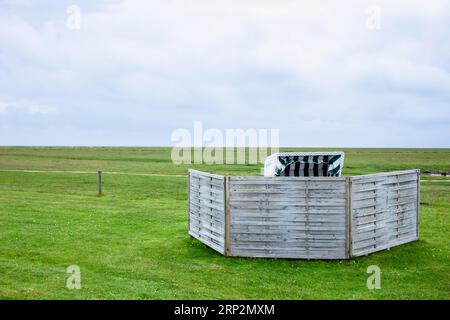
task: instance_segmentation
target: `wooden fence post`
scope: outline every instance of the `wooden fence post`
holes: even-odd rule
[[[224,247],[225,256],[230,256],[231,254],[231,221],[230,198],[230,177],[225,175],[224,180],[224,229],[225,227],[224,241],[225,249]]]
[[[345,249],[347,257],[349,260],[352,256],[352,205],[351,207],[352,201],[351,197],[352,189],[352,178],[350,177],[345,177],[346,193],[345,191],[346,196],[345,207],[345,218],[346,238]]]
[[[102,171],[98,171],[98,194],[99,196],[102,195]]]
[[[419,223],[420,211],[419,213],[420,207],[420,178],[421,172],[419,168],[416,172],[417,176],[417,202],[416,207],[417,205],[416,224],[416,233],[417,241],[419,238],[419,229],[420,221]]]
[[[191,190],[190,192],[191,186],[191,172],[189,168],[188,172],[187,185],[187,192],[188,210],[187,225],[188,233],[190,233],[190,228],[191,222],[190,224],[191,216],[191,208],[190,204]]]

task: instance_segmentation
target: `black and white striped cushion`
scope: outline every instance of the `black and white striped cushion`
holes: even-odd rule
[[[304,177],[313,176],[317,177],[320,176],[340,176],[342,168],[342,156],[338,154],[334,155],[279,155],[278,160],[281,165],[276,168],[275,176],[306,176]]]

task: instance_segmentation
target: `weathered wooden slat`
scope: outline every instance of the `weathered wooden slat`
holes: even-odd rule
[[[370,247],[376,248],[378,247],[382,247],[395,242],[398,242],[411,237],[411,235],[407,233],[403,233],[399,235],[394,235],[390,234],[381,236],[380,237],[364,239],[365,240],[360,240],[354,243],[354,249],[358,251],[362,250],[364,251]]]
[[[300,191],[298,192],[291,192],[293,193],[283,192],[270,193],[260,192],[245,193],[237,192],[232,192],[233,199],[236,201],[260,201],[261,199],[273,201],[298,201],[303,202],[308,199],[315,199],[319,200],[334,198],[340,199],[345,196],[345,192],[330,192],[326,193],[322,192],[310,192]]]
[[[355,193],[368,191],[381,190],[385,188],[403,188],[407,187],[412,184],[416,183],[417,179],[417,176],[409,178],[403,177],[402,179],[396,180],[392,179],[388,181],[379,180],[365,183],[361,183],[355,182],[354,190],[353,190]]]
[[[223,177],[222,179],[211,178],[207,177],[197,176],[198,177],[192,176],[194,177],[191,177],[193,187],[194,186],[211,186],[214,188],[219,188],[221,187],[220,182],[223,181]]]
[[[336,215],[338,216],[342,216],[344,212],[344,207],[317,207],[283,208],[276,209],[278,208],[265,209],[257,208],[233,207],[233,213],[239,215],[259,215],[264,216],[264,214],[268,214],[281,215],[285,214],[302,215],[307,215],[311,217],[323,215],[326,216],[332,216]]]
[[[405,183],[406,182],[400,183],[396,183],[389,185],[384,184],[380,185],[379,185],[371,183],[366,184],[356,183],[355,184],[353,188],[353,181],[352,184],[352,191],[356,196],[360,193],[374,193],[379,190],[383,191],[383,190],[387,189],[393,191],[410,189],[411,187],[415,185],[416,179],[415,179]]]
[[[223,232],[223,230],[218,230],[214,229],[213,230],[211,226],[197,225],[193,224],[192,227],[192,231],[193,231],[200,235],[210,238],[219,244],[224,244],[224,240],[222,236],[221,235]]]
[[[386,214],[389,212],[393,214],[400,213],[405,211],[414,210],[416,209],[416,204],[414,203],[410,203],[408,204],[404,204],[398,208],[395,207],[397,206],[391,206],[390,210],[386,210],[386,207],[376,207],[371,206],[367,208],[357,208],[353,207],[352,210],[352,216],[355,218],[376,215],[385,213]]]
[[[265,222],[274,223],[282,222],[293,223],[300,223],[323,224],[329,224],[344,223],[343,217],[339,216],[323,216],[319,217],[311,216],[266,216],[262,216],[234,215],[232,219],[233,223],[241,224]]]
[[[396,229],[398,228],[384,229],[387,231],[389,230],[390,232],[379,232],[381,231],[370,233],[370,232],[354,234],[353,239],[353,243],[355,246],[358,242],[363,241],[369,239],[375,239],[387,236],[392,236],[397,238],[403,236],[411,236],[415,235],[415,229],[414,225],[410,225],[407,229],[406,227]]]
[[[388,222],[384,222],[357,228],[354,233],[354,237],[355,239],[361,235],[362,234],[367,234],[374,233],[381,234],[385,232],[379,231],[386,229],[386,228],[391,230],[394,228],[401,228],[414,227],[415,225],[415,221],[407,221],[407,223],[400,225],[395,221],[392,221]]]
[[[359,238],[369,237],[377,235],[388,234],[392,234],[394,230],[408,230],[414,227],[415,223],[414,218],[401,223],[393,221],[388,223],[373,224],[363,228],[359,228],[354,230],[353,234],[355,239]]]
[[[217,201],[219,201],[223,203],[223,192],[215,192],[199,191],[191,190],[191,197],[195,197],[200,198],[211,199]]]
[[[191,201],[191,205],[195,205],[208,208],[213,209],[220,211],[223,210],[223,204],[213,203],[208,199],[202,199],[199,201]]]
[[[313,239],[316,237],[327,236],[339,238],[343,236],[343,232],[339,230],[338,231],[308,230],[294,230],[287,232],[283,230],[265,229],[266,230],[259,229],[261,230],[254,230],[240,229],[234,231],[232,235],[237,235],[237,234],[253,236],[254,235],[262,235],[264,234],[268,236],[287,236],[285,237],[297,236],[306,238],[309,237]]]
[[[220,190],[220,187],[221,185],[219,181],[210,181],[200,180],[200,182],[196,183],[195,179],[192,184],[193,188],[209,189],[211,188],[214,190]]]
[[[218,223],[217,221],[213,220],[209,220],[202,218],[201,220],[197,217],[196,216],[192,216],[191,222],[191,226],[193,227],[202,228],[206,228],[211,231],[217,233],[218,235],[223,234],[224,230],[224,224],[222,223]]]
[[[212,215],[210,215],[193,213],[191,215],[191,219],[196,219],[194,220],[204,222],[216,225],[218,227],[222,228],[224,225],[224,220],[219,217]]]
[[[222,238],[213,235],[209,230],[203,229],[195,228],[191,230],[190,229],[190,233],[196,237],[196,238],[200,238],[206,241],[214,243],[216,245],[223,246],[223,240],[219,240]]]
[[[232,256],[239,257],[262,258],[271,258],[294,259],[314,259],[327,260],[346,259],[339,253],[322,253],[318,254],[312,253],[306,253],[302,252],[286,254],[284,253],[279,253],[257,252],[250,252],[245,250],[243,251],[236,251]]]
[[[329,240],[314,240],[302,238],[285,238],[278,240],[274,240],[266,238],[256,238],[250,239],[239,237],[232,237],[231,242],[234,248],[238,248],[243,249],[244,247],[251,248],[263,248],[267,249],[284,248],[316,248],[334,250],[344,250],[345,244],[345,239]]]
[[[191,202],[196,202],[201,203],[204,201],[210,202],[218,206],[223,207],[224,202],[223,199],[223,195],[219,196],[220,195],[202,194],[191,194]]]
[[[354,200],[353,203],[354,204],[353,209],[364,208],[375,206],[387,206],[385,207],[395,206],[400,204],[411,203],[416,203],[416,194],[413,195],[400,195],[396,197],[385,197],[384,195],[380,195],[380,196],[375,198],[362,200]]]
[[[223,255],[224,254],[224,250],[222,246],[219,244],[215,243],[215,242],[208,239],[194,234],[195,233],[190,233],[190,235],[198,240],[207,246]]]
[[[397,240],[399,241],[392,241],[376,247],[370,246],[369,247],[364,249],[354,250],[353,255],[356,256],[361,256],[380,251],[385,250],[389,248],[417,240],[418,238],[414,236],[410,236]]]
[[[196,177],[207,177],[214,178],[220,180],[224,178],[224,176],[210,173],[205,172],[196,170],[194,169],[188,169],[188,172],[191,176]]]
[[[219,188],[221,187],[222,180],[217,179],[208,177],[196,176],[198,177],[192,176],[194,177],[191,177],[193,184],[193,185],[200,186],[204,186],[202,187],[209,186],[213,186]]]
[[[304,240],[322,242],[332,242],[345,241],[345,236],[339,235],[331,235],[327,234],[323,235],[313,235],[305,233],[298,233],[276,234],[268,234],[262,233],[258,234],[254,233],[253,234],[241,233],[234,233],[233,237],[234,241],[269,241],[280,241],[293,239],[294,240]]]
[[[388,176],[384,182],[382,183],[386,185],[393,184],[398,184],[409,183],[412,181],[417,181],[417,174],[415,173],[412,174],[395,176]]]
[[[272,177],[254,176],[250,176],[245,178],[237,179],[238,177],[230,176],[230,181],[231,185],[245,185],[252,184],[259,185],[264,184],[276,186],[274,185],[313,185],[332,186],[341,184],[345,184],[345,178],[343,177],[304,177]]]
[[[265,202],[259,203],[237,203],[231,202],[231,210],[245,210],[249,209],[249,210],[253,209],[260,210],[290,210],[309,211],[310,208],[312,212],[317,209],[323,209],[330,208],[330,210],[337,209],[337,208],[341,209],[341,212],[344,212],[345,208],[345,204],[339,205],[321,204],[317,203],[313,205],[296,205],[298,204],[293,205],[273,203],[263,203]]]
[[[194,226],[201,228],[206,228],[219,234],[223,234],[224,228],[225,227],[224,223],[219,222],[216,220],[211,219],[207,219],[206,217],[199,218],[199,217],[193,215],[191,218],[191,225]]]
[[[201,238],[213,243],[223,248],[224,244],[223,239],[213,234],[208,230],[202,229],[195,229],[195,228],[191,230],[194,234],[196,234],[198,238]]]
[[[304,220],[311,221],[343,221],[345,217],[342,217],[342,211],[330,213],[313,211],[297,211],[281,212],[281,210],[274,212],[271,210],[260,210],[256,209],[250,210],[243,209],[234,211],[235,215],[233,216],[239,219],[249,218],[250,220],[265,219],[272,219],[276,220],[281,219],[290,219],[302,221]]]
[[[207,209],[201,209],[201,211],[196,211],[192,209],[191,210],[191,217],[202,221],[204,220],[208,222],[219,224],[223,224],[224,222],[223,216],[221,216],[215,213],[211,212],[206,212]]]
[[[274,253],[283,254],[298,253],[302,252],[304,254],[317,254],[332,253],[337,254],[341,253],[346,254],[342,243],[342,247],[329,248],[325,247],[311,247],[306,244],[302,244],[298,246],[293,246],[275,247],[272,245],[260,246],[256,247],[251,244],[241,244],[239,245],[234,245],[235,251],[246,251],[250,253],[259,251],[260,252]]]
[[[294,183],[288,184],[268,185],[263,183],[259,184],[238,184],[234,183],[236,184],[231,184],[230,189],[233,192],[251,193],[260,192],[272,193],[283,192],[305,192],[306,189],[309,192],[324,192],[322,193],[331,192],[345,192],[345,186],[340,183],[338,184],[329,184],[325,185],[317,184],[301,184],[303,183],[295,184]]]
[[[230,176],[230,181],[233,183],[261,182],[262,181],[273,184],[276,183],[292,182],[296,183],[301,182],[309,182],[318,183],[329,182],[333,183],[340,182],[344,183],[345,179],[344,177],[293,177],[295,176],[288,177],[285,176],[281,177],[275,177],[253,176]]]
[[[210,216],[208,215],[215,216],[218,220],[223,221],[224,219],[223,212],[220,210],[213,208],[205,206],[196,202],[190,202],[191,210],[191,212],[200,216],[205,215]]]
[[[332,198],[334,197],[326,198],[308,198],[310,197],[302,198],[282,198],[280,197],[273,199],[269,197],[261,197],[259,200],[255,199],[247,199],[242,197],[237,199],[233,197],[233,204],[236,205],[241,205],[239,204],[245,205],[249,204],[250,205],[254,204],[269,203],[278,205],[283,204],[301,206],[345,206],[345,198]]]
[[[293,225],[288,227],[281,225],[269,225],[265,226],[261,225],[255,225],[249,226],[251,225],[244,226],[232,224],[232,234],[239,232],[239,230],[260,232],[264,231],[268,232],[276,230],[285,232],[294,231],[323,231],[327,233],[331,233],[339,231],[340,232],[345,232],[345,225],[339,226],[339,225],[331,227],[327,226],[328,227],[304,226],[299,226]]]
[[[391,215],[386,213],[381,216],[375,216],[377,217],[372,216],[368,216],[363,218],[356,219],[355,222],[354,228],[357,228],[364,225],[369,224],[385,222],[396,221],[400,221],[409,219],[413,219],[416,220],[415,213],[417,212],[414,210],[408,210],[410,211],[405,211],[400,215],[393,214]]]
[[[372,179],[377,178],[381,178],[395,176],[417,174],[417,169],[412,169],[410,170],[392,171],[388,172],[372,174],[361,175],[355,176],[352,177],[352,181],[355,183],[360,182],[358,181],[362,180],[365,182],[371,181]]]
[[[290,222],[294,223],[299,222],[322,223],[332,222],[333,223],[344,223],[345,217],[341,215],[337,214],[332,215],[328,214],[310,214],[306,213],[298,214],[285,214],[275,215],[269,210],[267,214],[254,212],[254,213],[245,212],[243,211],[239,213],[233,215],[232,221],[235,221],[241,223],[247,223],[245,222],[253,223],[261,221],[261,222],[266,221],[275,223],[280,222]]]
[[[232,226],[234,227],[236,226],[249,228],[258,227],[268,227],[266,226],[275,227],[284,227],[288,228],[292,227],[295,228],[299,227],[310,228],[307,230],[316,230],[320,229],[325,230],[334,230],[333,227],[345,228],[346,224],[345,221],[337,222],[317,222],[317,223],[305,221],[251,221],[245,220],[247,221],[241,221],[234,219],[232,221]],[[290,230],[295,230],[294,228]]]
[[[204,193],[204,192],[208,193],[219,194],[223,194],[223,189],[218,188],[220,187],[212,186],[196,186],[191,184],[190,191],[190,192],[197,193]]]
[[[400,189],[392,190],[390,189],[385,192],[381,193],[382,194],[375,192],[360,193],[356,194],[353,198],[353,201],[358,201],[367,200],[375,198],[384,197],[391,198],[395,198],[399,196],[415,196],[417,193],[416,189],[416,185],[411,185],[411,186],[405,189]]]
[[[265,258],[275,258],[298,259],[346,259],[344,250],[340,251],[335,251],[315,250],[313,251],[307,250],[275,251],[267,249],[265,250],[249,250],[251,249],[239,250],[237,247],[235,251],[232,256],[242,257]]]
[[[384,201],[386,202],[379,201],[371,203],[370,202],[364,203],[360,203],[356,205],[352,208],[353,212],[357,211],[361,211],[363,209],[374,207],[380,207],[376,209],[382,208],[380,209],[384,210],[388,210],[389,208],[408,205],[415,205],[416,202],[414,197],[408,197],[400,200],[403,200],[401,201]]]

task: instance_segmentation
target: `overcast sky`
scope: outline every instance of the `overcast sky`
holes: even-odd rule
[[[0,0],[0,145],[171,145],[171,133],[178,128],[192,129],[194,120],[202,120],[204,128],[280,129],[281,146],[382,147],[450,147],[450,1],[274,1],[187,0],[131,1],[104,1]],[[77,14],[70,5],[76,5],[81,11],[81,20],[76,20]]]

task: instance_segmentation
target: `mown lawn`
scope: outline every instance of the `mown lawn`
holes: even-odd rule
[[[394,248],[368,256],[345,261],[320,261],[231,258],[225,258],[187,235],[186,171],[188,167],[225,174],[259,175],[262,165],[187,165],[175,166],[170,162],[170,148],[24,148],[0,147],[0,298],[7,299],[242,299],[450,299],[450,179],[423,175],[421,184],[420,241]],[[350,175],[411,168],[450,171],[450,149],[343,149],[346,153],[344,175]],[[96,175],[88,173],[41,172],[23,172],[14,170],[95,171],[160,174],[151,176],[104,174],[104,196],[96,196]],[[82,287],[79,291],[66,289],[67,267],[74,264],[80,266]],[[378,265],[382,272],[381,290],[368,290],[366,286],[368,265]]]

